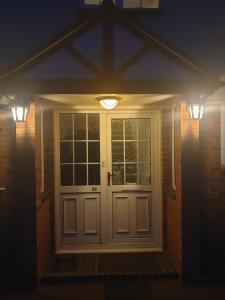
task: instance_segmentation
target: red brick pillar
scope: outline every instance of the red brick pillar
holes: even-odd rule
[[[200,175],[200,166],[199,143],[199,121],[191,121],[186,111],[186,107],[185,103],[182,103],[181,108],[181,172],[182,194],[182,249],[183,271],[183,278],[184,282],[193,282],[199,280],[200,262],[199,264],[200,228],[200,223],[199,204],[201,200]]]
[[[17,279],[15,275],[17,266],[17,261],[14,254],[15,253],[16,239],[16,226],[15,221],[16,211],[15,202],[13,201],[12,180],[12,176],[15,170],[14,168],[13,159],[15,151],[15,124],[12,118],[12,113],[8,110],[0,110],[0,186],[6,188],[6,191],[0,193],[0,288],[6,288],[10,286],[15,283]]]
[[[221,150],[220,135],[221,133],[220,106],[209,106],[200,125],[200,143],[201,155],[202,185],[203,195],[201,205],[201,219],[202,223],[201,230],[202,237],[201,238],[201,253],[202,271],[214,277],[214,279],[222,276],[223,280],[225,275],[224,265],[225,257],[225,182],[225,177],[221,168]]]
[[[17,241],[15,241],[14,252],[17,259],[18,287],[24,290],[30,290],[36,288],[36,216],[35,193],[35,104],[31,102],[27,121],[24,123],[17,123],[16,128],[16,143],[14,165],[13,187],[14,195],[14,200],[16,205],[17,211],[15,222],[17,226]]]

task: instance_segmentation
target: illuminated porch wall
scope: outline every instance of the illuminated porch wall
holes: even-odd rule
[[[208,107],[203,119],[200,124],[200,140],[201,162],[201,167],[202,181],[201,185],[202,189],[201,212],[200,218],[202,223],[201,230],[201,239],[200,243],[201,251],[201,266],[202,272],[209,272],[213,278],[224,278],[225,245],[225,177],[224,172],[221,167],[221,147],[220,143],[221,123],[220,106],[212,105]]]
[[[35,154],[36,190],[36,209],[37,217],[36,215],[37,235],[37,275],[39,280],[44,274],[47,267],[50,263],[54,252],[54,163],[53,120],[53,112],[48,110],[47,104],[43,105],[40,99],[36,98],[35,101],[35,114],[32,116],[35,117],[36,131]],[[43,127],[44,151],[43,155],[44,163],[44,190],[41,192],[42,171],[41,162],[42,158],[41,147],[41,105],[43,109]]]
[[[172,116],[171,103],[168,103],[170,109],[162,109],[162,149],[163,193],[164,230],[164,246],[165,252],[168,256],[177,272],[181,274],[182,272],[182,225],[181,210],[182,206],[181,199],[181,122],[180,124],[181,117],[180,104],[178,100],[175,104],[175,120],[174,124],[175,152],[175,179],[176,189],[173,188],[172,183]]]
[[[15,140],[15,123],[13,122],[11,112],[8,110],[0,110],[0,187],[5,187],[6,191],[0,194],[0,242],[1,240],[0,249],[0,289],[6,286],[11,284],[15,284],[16,280],[17,268],[17,262],[14,253],[14,246],[16,239],[16,217],[15,219],[16,211],[16,204],[13,199],[12,186],[12,175],[14,170],[13,165],[16,141]]]

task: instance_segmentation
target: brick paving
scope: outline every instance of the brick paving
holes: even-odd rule
[[[117,300],[121,298],[109,298],[109,295],[106,293],[105,282],[88,282],[68,284],[48,285],[41,285],[37,291],[32,293],[0,293],[0,299],[3,300],[77,300],[104,300],[113,299]],[[207,300],[225,300],[225,285],[215,286],[183,286],[177,281],[158,280],[156,281],[151,281],[145,282],[149,291],[149,296],[146,296],[145,300],[198,300],[202,299]],[[141,300],[145,298],[138,298],[137,292],[134,292],[135,296],[133,299],[131,293],[122,299],[127,300],[136,299]],[[131,289],[135,289],[135,287],[131,285]],[[115,294],[115,292],[111,294]]]

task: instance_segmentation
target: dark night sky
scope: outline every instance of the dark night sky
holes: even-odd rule
[[[186,53],[196,61],[203,65],[209,70],[214,73],[221,74],[225,72],[225,0],[161,0],[161,5],[164,12],[160,15],[145,17],[144,22],[172,44],[176,49]],[[1,39],[0,56],[0,71],[2,71],[40,46],[51,38],[56,34],[62,31],[75,20],[76,10],[79,6],[79,0],[1,0],[0,9],[0,35]]]

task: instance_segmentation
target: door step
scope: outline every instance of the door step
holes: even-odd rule
[[[50,268],[47,271],[45,275],[42,279],[42,283],[59,283],[74,282],[80,280],[102,280],[122,278],[129,279],[177,279],[179,275],[175,270],[167,257],[161,253],[115,253],[111,254],[70,254],[56,255],[54,262]]]

